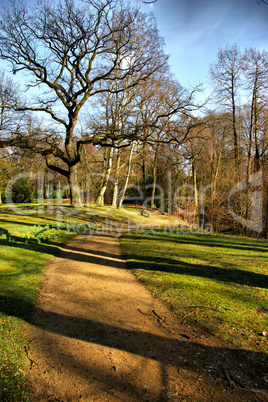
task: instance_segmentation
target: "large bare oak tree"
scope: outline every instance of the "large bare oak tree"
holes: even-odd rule
[[[26,78],[29,92],[28,101],[17,106],[17,110],[44,113],[50,118],[58,138],[56,141],[46,141],[46,135],[39,134],[35,140],[28,141],[27,146],[45,156],[49,168],[62,174],[68,179],[72,205],[81,207],[81,200],[77,177],[77,169],[81,156],[81,147],[84,142],[103,145],[110,134],[88,134],[87,138],[78,139],[77,123],[83,107],[91,97],[101,92],[111,91],[111,80],[125,81],[128,76],[132,78],[129,85],[136,86],[166,64],[167,58],[162,49],[163,45],[162,40],[159,36],[153,18],[145,15],[118,0],[65,0],[53,2],[48,0],[35,1],[32,7],[16,0],[2,10],[0,40],[0,57],[10,64],[13,74],[23,73]],[[66,168],[59,167],[57,160],[64,162]]]

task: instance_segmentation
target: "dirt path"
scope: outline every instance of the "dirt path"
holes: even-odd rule
[[[29,350],[28,355],[30,360],[29,377],[31,401],[228,401],[266,401],[264,393],[228,388],[228,381],[223,374],[233,373],[250,387],[258,387],[249,367],[245,370],[230,351],[218,347],[213,340],[196,330],[181,326],[165,307],[153,298],[149,292],[135,279],[131,272],[127,271],[121,257],[118,239],[111,234],[98,233],[91,237],[79,236],[72,240],[49,265],[45,275],[38,306],[35,312],[29,336]]]

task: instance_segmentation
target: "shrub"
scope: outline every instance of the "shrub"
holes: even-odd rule
[[[18,203],[32,203],[34,200],[35,196],[35,192],[32,185],[29,181],[24,178],[22,178],[15,182],[15,183],[12,189],[12,198],[13,202]]]

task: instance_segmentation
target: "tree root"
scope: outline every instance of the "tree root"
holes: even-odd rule
[[[38,366],[37,362],[36,362],[30,358],[29,353],[30,345],[33,340],[32,340],[28,342],[27,345],[24,346],[24,349],[27,357],[30,362],[30,370],[31,370],[34,364]]]

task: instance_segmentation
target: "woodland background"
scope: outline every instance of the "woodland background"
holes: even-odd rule
[[[88,202],[120,208],[125,203],[139,204],[164,213],[172,213],[189,222],[203,226],[209,223],[214,231],[253,234],[268,238],[268,119],[267,96],[268,74],[268,51],[249,48],[241,49],[235,44],[220,49],[210,68],[211,92],[209,99],[202,99],[202,87],[185,88],[171,75],[163,40],[159,35],[153,16],[141,13],[138,6],[133,8],[113,0],[88,0],[83,2],[67,1],[51,4],[45,1],[38,2],[34,8],[18,3],[15,7],[4,10],[1,18],[0,56],[7,69],[0,76],[0,202],[6,202],[6,184],[19,173],[28,173],[28,177],[15,181],[12,195],[14,202],[33,202],[41,193],[45,200],[60,197],[70,200],[72,206],[79,207]],[[254,217],[257,231],[248,226],[257,190],[260,197],[259,215]],[[233,217],[230,210],[245,220],[242,225]],[[39,189],[37,177],[42,177],[44,186]],[[254,183],[255,173],[263,174]],[[241,188],[229,194],[241,182]]]

